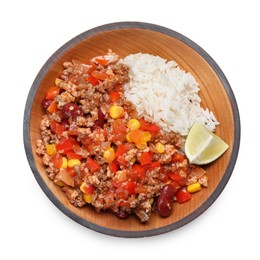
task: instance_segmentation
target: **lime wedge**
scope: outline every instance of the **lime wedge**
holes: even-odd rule
[[[185,143],[185,153],[191,164],[203,165],[212,162],[218,158],[227,150],[229,146],[218,136],[213,133],[207,128],[203,125],[199,123],[195,123],[190,130]]]

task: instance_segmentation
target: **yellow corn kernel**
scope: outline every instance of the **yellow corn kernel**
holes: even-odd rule
[[[66,169],[68,165],[68,162],[66,157],[62,157],[62,164],[60,168],[62,168]]]
[[[201,190],[201,184],[198,182],[191,184],[187,186],[187,191],[190,193],[194,193]]]
[[[103,154],[103,156],[105,160],[107,163],[111,163],[115,158],[115,152],[113,148],[108,148],[110,149],[105,150]]]
[[[92,195],[90,194],[83,194],[83,198],[85,202],[90,203],[92,202]]]
[[[130,119],[128,123],[127,122],[127,127],[128,127],[130,131],[139,129],[140,127],[140,122],[136,119]]]
[[[54,179],[54,182],[57,186],[62,187],[64,186],[64,182],[60,180]]]
[[[142,141],[143,143],[148,142],[151,140],[152,136],[150,132],[146,131],[145,130],[142,137]]]
[[[84,193],[85,193],[84,188],[86,186],[86,182],[82,182],[82,184],[80,186],[80,190]]]
[[[137,144],[135,145],[138,149],[143,150],[147,148],[147,143],[146,142],[144,143]]]
[[[55,144],[47,144],[46,146],[46,150],[48,155],[52,155],[56,154],[56,148]]]
[[[55,81],[55,85],[58,86],[59,86],[60,82],[62,82],[62,79],[58,78],[56,78]]]
[[[81,164],[81,161],[77,159],[70,159],[69,161],[68,159],[67,166],[71,168],[72,167],[77,166]]]
[[[123,107],[114,105],[110,107],[110,115],[113,119],[117,119],[123,117],[124,115],[124,111]]]
[[[157,143],[156,143],[155,147],[157,151],[157,152],[161,154],[162,152],[163,154],[165,150],[165,146],[161,143],[159,142]]]

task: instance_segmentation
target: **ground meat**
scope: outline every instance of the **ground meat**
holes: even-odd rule
[[[62,189],[66,194],[70,202],[71,203],[78,207],[82,207],[82,206],[86,205],[86,202],[84,201],[82,192],[78,189],[74,189],[67,186],[63,187]]]
[[[42,155],[44,155],[46,153],[45,146],[43,143],[44,142],[40,139],[39,138],[36,142],[36,153],[41,156]]]
[[[67,103],[73,102],[75,101],[75,97],[71,95],[68,91],[65,91],[63,92],[54,99],[58,102],[58,107],[61,108]]]

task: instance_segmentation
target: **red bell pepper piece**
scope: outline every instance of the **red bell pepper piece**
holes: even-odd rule
[[[135,194],[135,190],[136,184],[135,182],[130,181],[126,183],[124,187],[128,194],[132,195]]]
[[[55,97],[59,94],[60,90],[61,89],[57,86],[52,86],[54,87],[50,87],[46,93],[46,97],[45,95],[46,100],[54,100]]]
[[[191,199],[191,194],[185,189],[179,189],[175,194],[175,196],[178,202],[181,203],[185,202]]]
[[[91,173],[93,173],[99,170],[100,169],[100,165],[94,160],[92,158],[88,157],[86,163],[87,168],[89,169]]]
[[[120,93],[112,91],[112,92],[109,93],[110,101],[113,102],[117,102],[120,97]]]
[[[147,165],[152,164],[152,157],[150,153],[148,152],[143,152],[140,157],[140,164],[143,165]]]
[[[70,142],[72,141],[64,137],[62,137],[60,141],[58,141],[60,142],[56,144],[56,149],[60,151],[61,153],[66,154],[69,152],[73,152],[74,151],[73,148],[73,144]]]

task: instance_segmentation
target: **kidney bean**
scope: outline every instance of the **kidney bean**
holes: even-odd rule
[[[173,206],[173,200],[168,198],[165,194],[160,194],[157,200],[157,208],[158,214],[162,217],[169,217],[171,215]]]
[[[174,194],[175,194],[175,190],[173,186],[170,184],[165,185],[162,189],[161,188],[160,195],[162,195],[166,196],[169,200],[173,200]]]
[[[77,105],[73,103],[68,103],[63,106],[62,110],[65,116],[68,118],[73,117],[71,118],[75,120],[77,116],[79,116],[83,115],[83,112],[81,108]]]
[[[116,212],[113,213],[116,215],[116,216],[122,219],[126,219],[130,216],[129,215],[127,212],[120,210]]]
[[[51,105],[52,101],[50,100],[44,99],[42,102],[42,106],[46,109]]]

